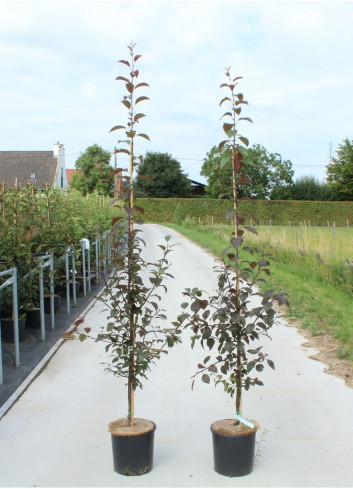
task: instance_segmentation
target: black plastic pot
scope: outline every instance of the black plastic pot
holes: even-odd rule
[[[44,310],[45,314],[51,314],[50,301],[50,295],[45,295],[44,298]],[[56,313],[59,311],[60,307],[61,298],[59,295],[55,294],[54,295],[54,313]]]
[[[154,433],[156,429],[156,425],[153,422],[154,428],[150,431],[140,435],[126,436],[111,434],[113,455],[114,472],[115,471],[120,474],[130,476],[136,476],[145,474],[151,471],[153,466],[154,438]]]
[[[229,435],[221,434],[213,430],[211,425],[211,429],[213,441],[214,469],[219,474],[230,477],[239,477],[247,475],[251,473],[253,469],[254,456],[255,452],[255,446],[256,430],[249,433],[250,434],[234,435]]]
[[[41,327],[40,318],[40,310],[41,309],[37,308],[26,312],[25,327],[27,329],[38,329]]]
[[[4,318],[1,317],[1,333],[2,341],[6,342],[7,343],[14,343],[14,322],[12,319],[8,319]],[[20,319],[18,320],[19,330],[19,341],[23,341],[25,337],[25,319]]]

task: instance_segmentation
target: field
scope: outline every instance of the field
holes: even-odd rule
[[[290,306],[286,316],[298,319],[302,327],[308,329],[313,336],[329,333],[338,343],[337,357],[353,361],[353,228],[295,226],[273,226],[263,225],[256,227],[258,235],[247,233],[246,238],[249,244],[268,251],[277,260],[271,263],[271,275],[266,286],[286,291],[290,294]],[[220,225],[200,225],[187,219],[181,225],[167,224],[219,256],[223,249],[228,245],[232,230],[232,226]]]
[[[258,235],[250,234],[247,238],[252,244],[271,253],[282,262],[306,269],[309,275],[313,273],[317,278],[334,285],[343,286],[349,293],[353,294],[353,228],[345,228],[297,226],[257,226]],[[217,236],[225,239],[232,233],[232,226],[215,226],[203,227]]]

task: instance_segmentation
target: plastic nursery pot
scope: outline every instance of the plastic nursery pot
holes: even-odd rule
[[[131,476],[136,476],[145,474],[151,471],[153,466],[154,438],[154,433],[156,429],[156,425],[152,421],[136,418],[133,427],[125,427],[125,417],[109,424],[108,430],[111,434],[113,457],[113,461],[114,471],[122,475]]]
[[[1,333],[2,341],[8,343],[14,343],[14,322],[12,319],[8,319],[1,317]],[[24,340],[25,336],[25,319],[20,319],[18,320],[19,332],[19,340],[20,342]]]
[[[50,295],[45,295],[44,298],[44,310],[45,314],[49,314],[51,313],[50,302]],[[59,295],[55,294],[54,295],[54,311],[55,313],[59,312],[60,306],[61,298]]]
[[[36,308],[26,312],[25,324],[25,328],[28,329],[38,329],[42,326],[41,325],[40,309]]]
[[[211,429],[213,441],[214,467],[215,471],[222,475],[230,477],[239,477],[248,475],[252,472],[254,459],[256,431],[259,429],[259,425],[256,421],[252,421],[255,425],[254,429],[249,428],[244,425],[239,425],[239,433],[235,434],[228,434],[232,431],[228,429],[234,424],[235,420],[221,420],[211,424]]]

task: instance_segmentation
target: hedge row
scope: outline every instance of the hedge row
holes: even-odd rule
[[[290,201],[242,200],[240,204],[240,209],[254,216],[254,222],[261,223],[269,223],[281,225],[298,225],[302,223],[308,223],[312,225],[326,226],[335,223],[336,226],[342,226],[353,225],[353,202],[334,202]],[[179,203],[186,217],[195,219],[203,223],[208,223],[212,221],[216,223],[227,222],[225,216],[227,209],[232,207],[231,200],[207,199],[183,199],[173,198],[169,199],[147,198],[137,199],[137,205],[144,208],[143,219],[147,222],[172,222],[176,208]]]

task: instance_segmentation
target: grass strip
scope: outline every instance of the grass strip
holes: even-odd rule
[[[286,291],[290,296],[290,306],[285,314],[288,317],[299,319],[301,327],[310,331],[312,335],[329,334],[339,342],[338,357],[353,360],[353,303],[352,296],[344,287],[323,282],[322,277],[317,276],[305,267],[300,267],[284,260],[280,263],[271,262],[271,276],[267,280],[267,287]],[[210,229],[202,229],[202,227],[190,227],[171,223],[164,223],[164,225],[174,229],[200,245],[206,248],[219,257],[225,247],[229,245],[229,240],[223,238],[212,233]]]

